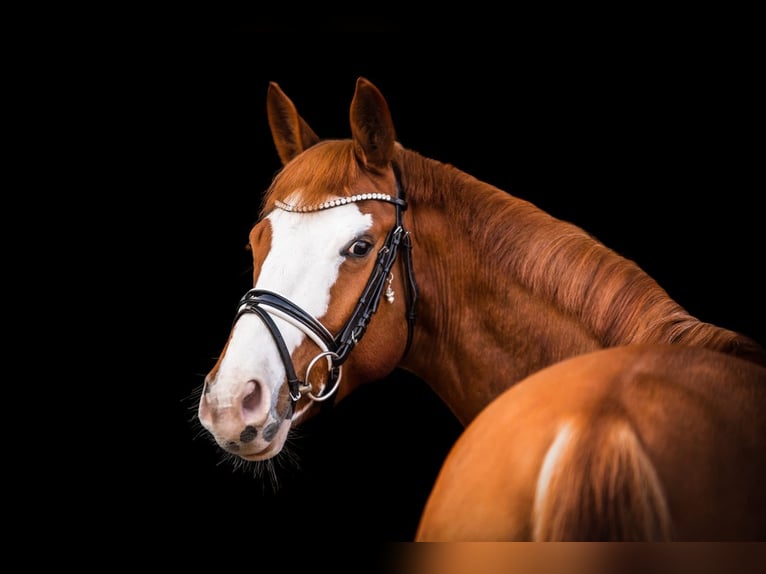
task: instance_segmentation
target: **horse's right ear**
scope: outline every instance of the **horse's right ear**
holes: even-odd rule
[[[273,139],[278,153],[283,165],[299,154],[319,141],[319,137],[315,133],[300,115],[292,101],[286,96],[277,83],[272,81],[269,85],[267,95],[267,115]]]
[[[350,110],[350,120],[356,155],[368,168],[385,169],[392,159],[396,137],[389,108],[385,99],[381,93],[370,81],[363,77],[358,77],[356,87]]]

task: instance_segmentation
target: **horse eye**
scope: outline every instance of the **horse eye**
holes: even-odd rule
[[[346,255],[354,257],[364,257],[369,253],[373,246],[369,241],[361,239],[355,241],[349,245],[345,252]]]

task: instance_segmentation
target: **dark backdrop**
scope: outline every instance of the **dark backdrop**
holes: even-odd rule
[[[724,39],[706,29],[657,24],[629,30],[620,23],[597,30],[524,23],[469,26],[471,33],[384,18],[371,27],[339,23],[303,29],[288,36],[263,22],[236,17],[164,26],[133,72],[140,82],[126,86],[128,126],[140,132],[133,199],[141,216],[131,224],[135,234],[153,238],[139,257],[140,285],[156,309],[145,325],[153,346],[143,345],[139,366],[142,389],[159,407],[162,430],[130,467],[152,523],[175,532],[202,533],[222,529],[233,536],[262,534],[296,544],[304,537],[332,540],[410,540],[437,467],[460,429],[423,382],[399,373],[362,389],[304,428],[294,446],[294,461],[276,465],[277,491],[265,479],[225,461],[194,424],[195,394],[225,341],[238,297],[250,286],[249,258],[244,248],[263,191],[280,165],[267,127],[265,97],[269,80],[277,81],[320,136],[349,137],[348,110],[357,76],[365,76],[379,87],[390,104],[399,140],[407,147],[453,165],[580,226],[645,269],[683,306],[699,318],[766,340],[763,319],[763,274],[762,159],[752,142],[762,137],[762,95],[751,66],[750,36],[731,33]],[[146,50],[138,36],[130,47]]]

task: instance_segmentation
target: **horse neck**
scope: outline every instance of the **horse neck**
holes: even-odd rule
[[[576,226],[554,218],[528,202],[515,197],[452,167],[404,150],[400,168],[410,207],[406,213],[413,240],[413,265],[419,289],[418,317],[411,349],[401,366],[426,381],[465,425],[496,396],[531,373],[569,357],[605,347],[644,342],[684,342],[728,350],[752,343],[735,333],[698,321],[673,301],[657,283],[632,262],[616,254]]]

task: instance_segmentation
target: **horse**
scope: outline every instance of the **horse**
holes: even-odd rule
[[[254,284],[238,301],[228,338],[203,383],[197,413],[200,423],[222,450],[241,461],[269,461],[281,453],[291,431],[366,383],[380,380],[399,368],[423,379],[452,412],[464,429],[444,461],[421,515],[415,541],[755,540],[766,539],[766,349],[753,337],[694,318],[635,262],[617,253],[580,228],[453,166],[408,149],[398,141],[387,100],[372,82],[359,76],[350,106],[350,139],[320,139],[276,81],[267,85],[267,118],[281,166],[262,197],[259,215],[249,234]]]

